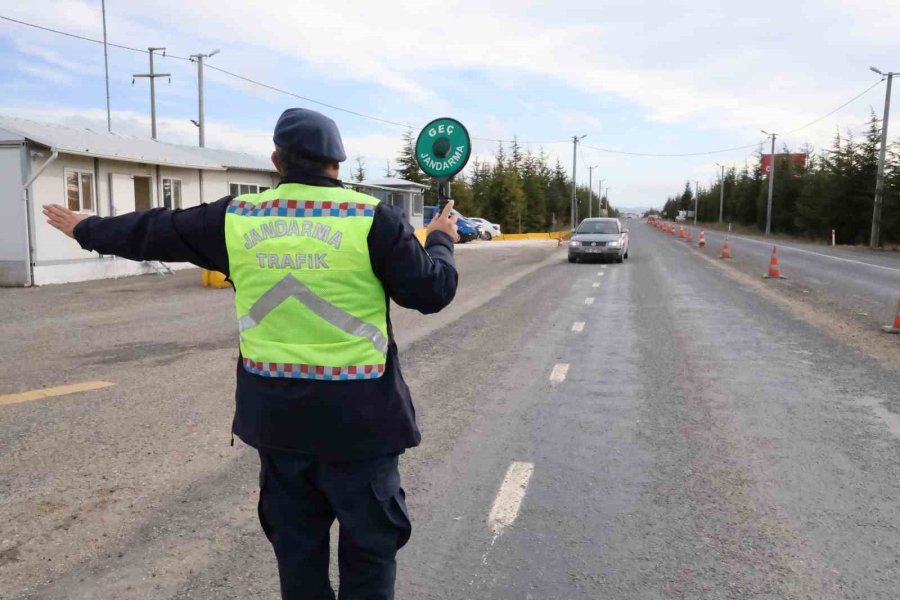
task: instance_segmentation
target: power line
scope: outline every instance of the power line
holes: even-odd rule
[[[685,157],[710,155],[751,148],[758,147],[759,143],[745,145],[729,148],[710,151],[687,153],[648,153],[623,151],[600,147],[584,144],[584,147],[600,152],[612,154],[643,157]]]
[[[84,41],[103,44],[103,40],[98,40],[59,30],[54,29],[23,21],[0,15],[0,19],[19,24],[25,26],[49,32]],[[140,49],[109,42],[106,45],[139,53],[147,54],[147,49]]]
[[[571,139],[565,140],[535,141],[521,140],[515,139],[511,140],[477,137],[472,137],[471,140],[481,141],[503,143],[510,144],[514,143],[524,145],[544,145],[563,144],[567,144],[571,142]]]
[[[346,113],[376,121],[383,123],[402,127],[408,129],[413,129],[409,124],[393,121],[347,109],[293,93],[287,90],[281,89],[223,69],[207,63],[206,67],[246,82],[280,93],[322,106]]]
[[[335,110],[383,123],[411,129],[409,124],[396,122],[333,105],[278,88],[226,70],[207,63],[206,67],[223,73],[234,78],[280,93]],[[71,38],[94,43],[103,44],[102,40],[96,39],[46,27],[0,15],[0,19],[47,32],[53,33]],[[144,49],[140,49],[115,43],[107,42],[108,46],[144,54],[149,52]],[[166,53],[165,57],[191,62],[190,58]]]
[[[209,68],[245,82],[273,91],[348,114],[390,125],[411,129],[411,125],[394,121],[348,109],[300,95],[209,64],[205,64]],[[645,157],[685,157],[713,155],[759,147],[762,142],[709,151],[682,153],[655,153],[624,151],[582,144],[584,147],[603,153],[628,156]],[[75,34],[0,15],[0,19],[20,25],[71,38],[103,45],[101,40]],[[829,117],[865,95],[884,81],[882,79],[828,113],[817,119],[782,135],[789,135],[807,128]],[[568,140],[526,141],[473,137],[472,140],[509,144],[516,143],[524,145],[548,145],[568,143]],[[148,54],[148,50],[107,42],[108,46],[139,53]],[[166,53],[165,57],[191,62],[191,58]]]
[[[885,81],[885,79],[881,79],[871,86],[867,88],[862,92],[825,115],[798,128],[783,133],[782,136],[789,135],[807,128],[820,122],[836,113],[857,100]]]
[[[587,148],[600,152],[630,156],[653,157],[687,157],[711,155],[759,147],[762,142],[757,143],[711,151],[687,153],[648,153],[621,151],[593,146],[586,144],[582,144]],[[884,81],[883,78],[860,93],[823,116],[817,119],[799,127],[780,135],[784,136],[792,134],[807,128],[831,116],[865,95]]]

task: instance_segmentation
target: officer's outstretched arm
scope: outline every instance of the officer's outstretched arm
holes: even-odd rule
[[[189,262],[201,267],[228,273],[227,256],[224,237],[224,216],[230,196],[211,204],[205,204],[185,210],[156,209],[103,218],[76,213],[61,205],[45,205],[43,211],[48,223],[63,233],[73,238],[85,249],[138,261],[153,260],[172,262]]]

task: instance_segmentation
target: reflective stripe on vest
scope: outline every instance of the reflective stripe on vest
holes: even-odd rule
[[[387,326],[387,302],[383,286],[373,273],[368,248],[368,237],[378,200],[351,190],[282,183],[278,188],[233,199],[227,208],[225,228],[230,274],[234,287],[244,369],[259,376],[337,381],[379,378],[383,374],[389,345]]]
[[[308,287],[298,280],[292,274],[288,274],[277,284],[268,290],[253,306],[247,314],[239,318],[239,330],[242,332],[257,325],[272,311],[289,298],[295,298],[318,316],[351,335],[368,338],[380,353],[385,354],[388,349],[388,341],[376,327],[357,318],[342,309],[331,304],[313,293]]]
[[[363,365],[344,367],[335,367],[257,362],[244,358],[243,363],[245,370],[254,374],[269,377],[273,377],[335,381],[360,380],[379,378],[383,375],[385,364],[371,365]]]

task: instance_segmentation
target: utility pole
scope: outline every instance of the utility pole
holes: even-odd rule
[[[196,54],[190,56],[191,60],[197,62],[198,70],[198,120],[197,125],[199,129],[199,147],[205,147],[205,127],[204,92],[204,77],[203,64],[204,58],[210,58],[221,52],[218,49],[208,54]]]
[[[576,193],[577,185],[576,181],[577,159],[577,147],[579,140],[583,139],[586,135],[580,136],[573,136],[573,163],[572,186],[571,213],[571,226],[574,231],[577,225],[577,197]]]
[[[884,114],[882,124],[881,146],[878,165],[870,241],[870,245],[873,249],[878,247],[880,243],[881,215],[882,209],[884,182],[884,174],[888,129],[889,114],[891,98],[892,80],[895,73],[891,72],[885,74],[874,67],[869,67],[872,71],[887,78],[886,95],[884,107]]]
[[[107,111],[108,131],[111,132],[111,109],[110,98],[109,79],[108,56],[107,30],[106,19],[105,0],[101,0],[102,19],[103,31],[104,60],[105,72],[106,103]]]
[[[725,166],[718,163],[715,164],[721,168],[720,185],[720,200],[719,223],[722,224],[723,222],[724,193],[724,176]]]
[[[699,188],[699,181],[695,180],[695,190],[694,197],[695,201],[694,212],[694,218],[693,223],[696,227],[698,220],[698,210]]]
[[[605,205],[606,212],[606,216],[609,216],[609,200],[608,196],[610,188],[608,185],[605,189],[605,193],[601,195],[601,201],[602,203],[604,197],[606,200]]]
[[[602,217],[602,200],[603,196],[602,192],[603,188],[602,184],[607,178],[601,178],[603,179],[598,178],[598,217]]]
[[[772,211],[773,201],[774,184],[775,170],[775,142],[777,134],[773,133],[769,133],[763,130],[764,135],[771,136],[771,157],[769,175],[768,197],[767,206],[766,228],[765,233],[768,237],[771,233]]]
[[[157,139],[156,115],[155,92],[155,79],[161,77],[171,77],[169,73],[159,74],[154,71],[154,53],[157,51],[162,51],[165,57],[165,48],[157,47],[148,47],[149,57],[150,72],[146,74],[136,74],[132,76],[135,78],[148,78],[150,82],[151,110],[151,125],[152,139]]]
[[[589,213],[588,218],[592,218],[592,208],[593,202],[592,197],[593,193],[592,182],[592,172],[598,165],[588,166],[589,172],[589,185],[588,190],[589,194],[588,199],[588,203]],[[599,205],[598,210],[599,212]]]

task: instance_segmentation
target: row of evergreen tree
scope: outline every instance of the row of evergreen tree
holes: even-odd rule
[[[483,218],[500,225],[505,233],[523,233],[567,229],[571,221],[571,177],[557,158],[554,164],[543,150],[535,153],[528,149],[524,150],[514,139],[510,144],[499,144],[492,162],[475,159],[468,165],[465,172],[454,177],[451,194],[457,210],[464,215]],[[429,185],[426,195],[426,204],[436,204],[437,193],[436,182],[421,171],[415,158],[413,133],[409,131],[403,135],[401,148],[395,169],[388,164],[385,175]],[[587,217],[589,212],[594,216],[606,215],[617,216],[615,209],[607,206],[606,198],[582,186],[577,186],[578,219]],[[366,178],[365,163],[358,158],[351,177],[359,182]]]
[[[818,152],[808,146],[799,150],[809,157],[802,166],[779,154],[775,163],[772,221],[772,231],[819,239],[829,239],[834,228],[838,244],[868,244],[870,236],[882,123],[872,114],[864,135],[858,140],[851,132],[846,135],[837,134],[830,148]],[[765,229],[768,195],[768,178],[761,168],[761,147],[754,164],[725,171],[724,179],[705,189],[701,187],[697,195],[698,221],[713,222],[719,219],[720,193],[724,184],[723,220],[727,223],[735,223]],[[889,144],[885,170],[882,219],[882,242],[900,243],[900,146]],[[694,193],[689,181],[682,193],[668,199],[662,212],[665,217],[672,219],[682,210],[691,212],[694,208]],[[781,152],[788,155],[790,149],[783,145]]]

